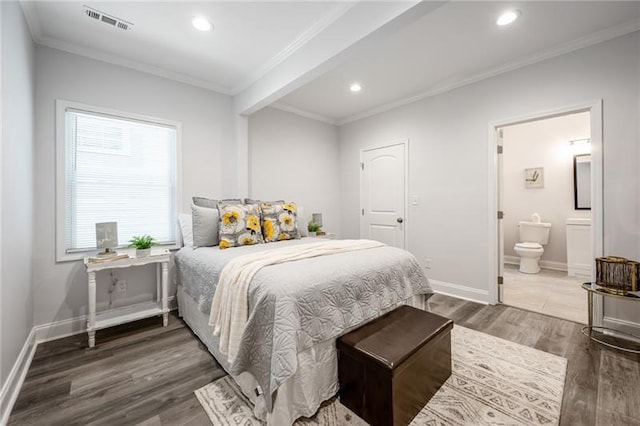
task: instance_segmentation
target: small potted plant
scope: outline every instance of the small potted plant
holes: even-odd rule
[[[149,235],[146,234],[142,236],[134,236],[129,240],[130,246],[128,247],[136,247],[136,257],[139,258],[150,256],[151,246],[155,245],[155,239]]]
[[[311,222],[309,222],[308,225],[309,236],[312,237],[316,237],[317,233],[320,229],[320,227],[317,223]]]

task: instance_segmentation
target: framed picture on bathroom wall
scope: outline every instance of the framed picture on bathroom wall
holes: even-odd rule
[[[525,188],[544,188],[544,167],[537,167],[535,168],[525,168]]]

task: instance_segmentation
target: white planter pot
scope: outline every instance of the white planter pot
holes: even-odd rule
[[[147,257],[150,255],[151,249],[136,249],[136,257],[138,258],[142,258]]]
[[[308,232],[309,237],[316,237],[316,232]]]

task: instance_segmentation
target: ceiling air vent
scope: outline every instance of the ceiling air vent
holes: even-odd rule
[[[132,29],[133,24],[123,20],[110,15],[104,13],[97,10],[84,5],[83,9],[86,16],[97,21],[99,21],[106,24],[126,31]]]

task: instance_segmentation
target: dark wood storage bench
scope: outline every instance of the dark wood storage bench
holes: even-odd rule
[[[402,306],[337,339],[340,402],[373,426],[391,425],[396,426],[409,424],[451,374],[451,342],[450,333],[453,326],[453,321],[435,314],[407,306]]]

